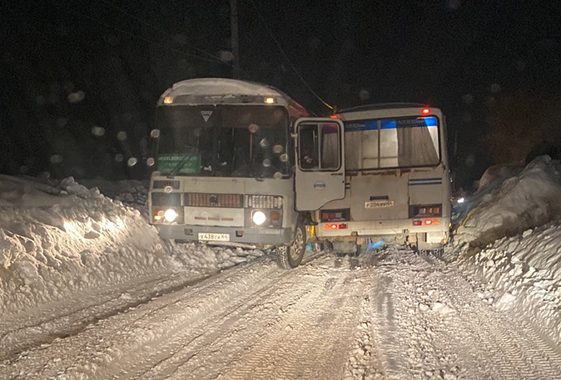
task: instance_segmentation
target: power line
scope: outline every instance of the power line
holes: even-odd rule
[[[92,17],[81,12],[75,11],[67,8],[63,8],[72,14],[84,17],[92,21],[97,23],[117,30],[133,38],[141,40],[148,43],[166,50],[172,51],[180,54],[199,59],[200,60],[213,63],[220,63],[225,65],[232,66],[231,65],[221,60],[211,59],[170,47],[164,45],[150,40],[127,31],[116,26]],[[52,1],[52,4],[59,5],[56,1]]]
[[[311,93],[323,104],[328,108],[334,112],[335,108],[322,99],[311,87],[300,73],[292,63],[283,49],[279,43],[274,36],[267,23],[253,0],[251,2],[257,13],[261,21],[262,21],[270,36],[281,52],[284,57],[287,61],[291,67]]]
[[[115,5],[109,1],[105,0],[100,0],[104,3],[112,7],[122,13],[127,15],[132,18],[153,29],[158,31],[163,34],[173,39],[175,37],[171,34],[149,23],[137,16],[131,13],[126,10]],[[223,63],[224,62],[214,55],[196,47],[192,46],[190,48],[206,55],[218,61]]]

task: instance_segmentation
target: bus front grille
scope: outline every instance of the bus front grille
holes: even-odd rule
[[[243,194],[229,194],[195,193],[184,193],[184,206],[191,207],[211,207],[234,208],[243,208]]]

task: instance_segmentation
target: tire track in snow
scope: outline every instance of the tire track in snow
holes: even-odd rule
[[[383,338],[382,346],[392,377],[400,378],[408,372],[414,379],[432,379],[436,376],[445,379],[559,379],[561,372],[561,356],[523,322],[511,315],[493,309],[479,299],[457,270],[438,261],[409,255],[400,257],[395,256],[378,268],[382,276],[389,277],[393,284],[391,290],[397,317],[395,321],[399,333],[383,331],[383,323],[390,327],[383,314],[380,315],[382,328],[377,330]]]
[[[336,258],[331,255],[323,255],[292,271],[282,271],[270,262],[234,268],[194,286],[156,299],[127,312],[99,322],[75,336],[56,341],[52,345],[27,352],[17,360],[0,367],[0,378],[29,379],[59,378],[172,379],[344,379],[446,379],[545,379],[560,379],[561,355],[534,332],[531,325],[506,312],[497,311],[481,301],[456,268],[436,260],[391,249],[385,252],[363,254],[358,258]]]
[[[541,338],[526,321],[519,320],[508,312],[501,312],[494,309],[489,305],[482,303],[479,299],[475,299],[469,312],[458,312],[453,315],[458,320],[457,325],[464,326],[471,334],[464,334],[466,340],[471,339],[480,347],[485,347],[486,358],[489,362],[489,368],[497,368],[502,379],[558,379],[561,375],[561,356],[558,351]],[[446,281],[450,286],[443,289],[455,289],[459,292],[447,294],[453,303],[458,304],[461,299],[468,299],[475,296],[467,290],[467,282],[463,279],[458,277],[446,276]],[[449,273],[457,275],[454,270]]]
[[[45,378],[49,372],[49,359],[42,357],[46,350],[60,351],[52,354],[58,359],[58,366],[66,367],[71,376],[79,377],[82,372],[85,376],[102,377],[110,377],[108,370],[112,365],[145,345],[166,338],[166,333],[181,321],[199,317],[207,311],[201,305],[211,306],[218,302],[218,298],[227,296],[237,286],[248,288],[252,278],[270,282],[283,272],[269,261],[268,263],[253,263],[236,267],[217,276],[187,289],[158,298],[149,303],[102,321],[95,325],[91,325],[80,334],[63,339],[55,340],[52,345],[43,346],[41,350],[33,350],[14,361],[8,368],[24,368],[24,373],[37,373],[42,375],[34,378]],[[174,311],[168,313],[169,308]],[[2,372],[0,366],[0,378]]]
[[[308,281],[306,286],[315,290],[306,297],[302,298],[294,308],[277,321],[265,338],[239,359],[236,365],[220,378],[227,379],[270,379],[274,378],[285,379],[291,378],[308,379],[341,379],[352,345],[354,330],[356,326],[362,290],[362,284],[357,277],[360,272],[347,270],[330,271],[320,276],[307,276]],[[334,298],[333,294],[342,294]]]

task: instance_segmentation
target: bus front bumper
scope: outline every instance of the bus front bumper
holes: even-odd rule
[[[283,245],[290,244],[292,237],[292,232],[290,228],[273,229],[271,228],[259,228],[221,227],[195,226],[176,225],[155,225],[158,229],[161,238],[188,241],[201,241],[216,244],[230,245],[235,244],[260,246],[275,245]]]

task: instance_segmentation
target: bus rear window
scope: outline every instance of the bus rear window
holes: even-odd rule
[[[345,121],[345,158],[347,170],[365,170],[374,169],[434,166],[440,162],[440,154],[438,126],[438,119],[433,116],[428,117],[414,117],[353,121]]]

